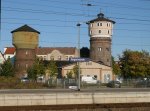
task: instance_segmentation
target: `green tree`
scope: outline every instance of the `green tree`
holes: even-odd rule
[[[45,70],[44,66],[43,61],[37,58],[34,63],[32,67],[30,67],[27,69],[28,77],[33,80],[36,80],[38,76],[41,76],[45,74]]]
[[[76,64],[75,65],[73,68],[73,73],[75,78],[77,79],[78,77],[79,70],[79,66],[80,65]],[[80,75],[82,71],[81,70],[80,68]]]
[[[55,61],[51,60],[47,67],[47,71],[48,70],[51,77],[57,77],[58,73],[58,69]]]
[[[112,63],[113,73],[116,75],[120,75],[121,74],[120,65],[120,64],[114,61],[114,57],[112,57]]]
[[[11,59],[7,59],[0,67],[0,76],[11,77],[15,76],[15,71],[13,66],[10,60]]]
[[[67,71],[67,75],[66,73],[68,79],[69,77],[70,79],[73,78],[73,72],[71,71]]]
[[[86,47],[82,47],[80,50],[80,56],[82,57],[89,58],[90,52],[90,50]]]
[[[137,51],[127,50],[125,51],[124,51],[122,56],[118,59],[120,59],[121,67],[121,72],[123,75],[123,76],[127,78],[129,77],[133,78],[131,77],[143,77],[147,75],[148,73],[146,72],[149,72],[149,68],[146,66],[150,66],[150,63],[148,62],[149,60],[149,53],[145,51],[146,52],[142,51]]]

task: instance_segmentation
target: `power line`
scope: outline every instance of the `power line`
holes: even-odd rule
[[[24,12],[36,13],[49,14],[64,15],[77,16],[79,16],[90,17],[88,16],[93,17],[96,15],[90,15],[78,13],[72,13],[60,12],[48,10],[40,10],[26,9],[18,8],[6,7],[2,7],[3,9],[1,10],[9,11]],[[150,22],[150,20],[146,19],[139,19],[131,18],[117,17],[107,17],[110,18],[116,19],[127,20],[142,21]]]
[[[41,7],[41,6],[44,6],[45,7],[46,6],[46,7],[60,8],[60,9],[78,10],[78,11],[87,11],[87,10],[83,10],[83,9],[81,10],[81,9],[75,9],[75,8],[73,9],[73,8],[60,7],[60,6],[58,7],[58,6],[53,6],[53,5],[52,6],[51,5],[43,5],[43,4],[38,4],[36,3],[36,4],[33,4],[33,3],[26,3],[26,2],[15,2],[13,1],[13,2],[9,1],[9,2],[5,0],[5,2],[7,2],[10,3],[11,2],[11,3],[15,3],[15,4],[18,3],[18,4],[27,4],[28,5],[36,6],[39,5]],[[113,13],[113,14],[120,14],[120,15],[130,15],[130,16],[138,16],[138,17],[149,17],[149,16],[141,16],[141,15],[135,15],[135,14],[122,14],[122,13]],[[59,3],[59,1],[51,1],[51,2],[58,2]],[[66,2],[60,2],[60,3],[66,3]],[[97,10],[91,10],[93,12]],[[70,4],[72,3],[70,2]],[[75,4],[77,4],[76,2]],[[94,6],[93,4],[92,6]],[[134,9],[135,9],[135,6]],[[44,1],[42,0],[42,1]],[[104,4],[105,4],[105,3]],[[88,4],[87,4],[88,5]],[[96,5],[95,6],[96,6]],[[98,6],[99,7],[99,6]],[[122,7],[121,7],[122,8]],[[138,8],[139,9],[139,8]],[[150,10],[150,9],[149,9]],[[89,10],[88,10],[89,11]]]
[[[114,28],[113,30],[127,31],[135,31],[142,32],[140,31],[145,32],[150,32],[150,30],[138,29],[127,29],[123,28],[125,29],[121,28],[123,29],[119,28],[120,29]],[[55,25],[49,25],[35,24],[28,24],[31,25],[44,26],[58,27],[60,28],[64,27],[68,28],[73,27],[71,28],[76,28],[76,26],[69,26]],[[9,22],[3,22],[1,23],[14,24],[23,24],[25,23],[21,23]],[[86,27],[81,27],[84,28],[88,28]],[[107,28],[102,28],[105,29]]]
[[[71,23],[76,23],[79,21],[67,20],[53,19],[38,19],[24,18],[9,18],[5,17],[7,18],[3,17],[5,18],[1,18],[1,20],[23,20],[36,21],[42,21],[46,22],[50,21],[48,22],[52,21],[59,22],[64,22],[62,23],[66,22]],[[116,22],[116,24],[123,24],[127,25],[125,24],[129,25],[127,24],[141,25],[148,25],[149,27],[150,24],[139,23],[138,21],[138,23],[134,23],[133,21],[133,23],[129,22]]]

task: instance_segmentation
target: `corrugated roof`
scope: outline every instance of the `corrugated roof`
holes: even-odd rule
[[[47,54],[52,52],[53,50],[57,50],[64,54],[68,55],[72,55],[75,54],[75,49],[77,48],[73,47],[41,47],[43,48],[38,48],[37,51],[37,55],[47,55]]]
[[[27,25],[24,25],[12,31],[11,32],[11,33],[23,31],[28,32],[35,32],[40,34],[40,32],[34,29]]]
[[[13,47],[7,47],[4,53],[5,54],[14,54],[15,52],[15,48]]]
[[[114,25],[115,23],[116,22],[107,18],[105,18],[103,13],[99,13],[97,16],[99,17],[95,19],[89,21],[89,23],[92,23],[96,21],[105,21],[112,22]]]

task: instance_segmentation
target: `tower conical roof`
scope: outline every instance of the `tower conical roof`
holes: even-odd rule
[[[25,24],[25,25],[22,26],[12,31],[11,32],[11,33],[23,31],[28,32],[35,32],[39,34],[40,34],[40,32],[36,30]]]
[[[105,21],[112,22],[114,25],[115,23],[116,22],[107,18],[105,18],[103,13],[100,13],[96,16],[99,16],[97,18],[90,21],[88,22],[91,23],[92,23],[96,21]]]

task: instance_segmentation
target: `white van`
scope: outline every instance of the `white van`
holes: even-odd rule
[[[81,81],[86,83],[93,84],[97,84],[98,82],[98,81],[95,77],[89,76],[82,76]]]

